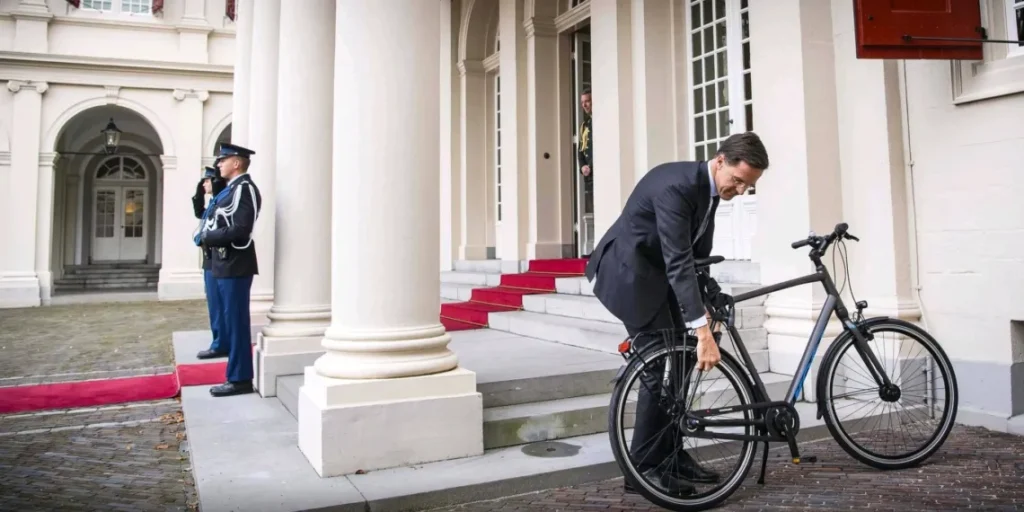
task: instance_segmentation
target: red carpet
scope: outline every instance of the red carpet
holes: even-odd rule
[[[553,259],[551,260],[530,260],[527,272],[516,274],[502,274],[499,286],[473,289],[469,302],[447,303],[441,305],[441,323],[450,331],[475,329],[488,327],[488,314],[494,312],[517,311],[523,308],[522,296],[546,293],[555,293],[556,278],[583,276],[587,259]]]
[[[166,399],[178,396],[182,387],[219,384],[225,382],[227,358],[209,362],[177,365],[174,373],[157,375],[34,385],[0,387],[0,414],[43,410],[112,405],[133,402]]]

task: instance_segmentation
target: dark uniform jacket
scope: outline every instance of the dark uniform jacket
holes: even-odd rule
[[[589,165],[591,171],[590,175],[584,177],[585,181],[591,181],[594,175],[593,154],[593,142],[592,117],[585,114],[585,119],[581,125],[579,130],[578,153],[578,159],[580,170],[583,165]]]
[[[202,234],[202,244],[204,248],[209,248],[211,256],[211,270],[215,278],[245,277],[258,274],[258,268],[255,244],[251,237],[255,222],[262,204],[260,192],[248,174],[242,174],[228,184],[229,190],[217,203],[212,215],[214,222],[213,227]]]
[[[206,209],[205,200],[205,192],[203,186],[204,179],[199,181],[194,195],[192,201],[195,217],[201,220]],[[212,194],[214,198],[225,188],[225,183],[223,179],[215,177],[212,181]],[[205,270],[210,270],[210,250],[204,247],[201,252],[203,256],[202,267]]]
[[[690,322],[699,319],[705,311],[693,260],[710,256],[714,227],[714,213],[718,200],[712,200],[710,179],[706,162],[673,162],[656,166],[639,181],[628,199],[620,216],[598,243],[587,265],[586,275],[591,282],[597,277],[594,288],[595,294],[609,311],[629,326],[645,326],[652,320],[668,299],[668,294],[673,293],[682,312],[683,321]],[[694,240],[709,208],[712,208],[703,234],[695,245]]]

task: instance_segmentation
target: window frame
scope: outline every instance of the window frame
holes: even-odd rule
[[[154,17],[153,8],[153,0],[141,0],[148,3],[149,10],[144,13],[135,13],[123,10],[123,2],[126,0],[110,0],[112,9],[108,10],[97,9],[93,7],[87,7],[85,3],[92,0],[82,0],[78,12],[81,14],[92,17],[111,16],[137,18],[150,18]],[[104,1],[102,0],[94,0],[97,1]]]
[[[983,59],[979,61],[971,61],[955,60],[951,62],[952,100],[955,106],[1024,92],[1024,49],[1015,49],[1011,51],[1012,45],[1006,44],[987,43],[983,45]],[[993,39],[1015,39],[1017,34],[1010,34],[1011,22],[1009,18],[1015,0],[979,0],[982,17],[982,25],[988,29],[988,38]]]

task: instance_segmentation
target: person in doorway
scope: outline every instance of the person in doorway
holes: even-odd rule
[[[214,280],[210,265],[210,252],[208,248],[202,248],[202,264],[204,279],[204,290],[208,307],[208,311],[212,336],[212,342],[208,349],[200,351],[197,355],[197,359],[208,359],[228,356],[228,350],[221,337],[221,303],[215,289],[216,284]],[[211,214],[218,195],[227,187],[224,179],[220,177],[218,169],[211,167],[205,167],[203,178],[197,184],[196,191],[192,199],[195,216],[200,219],[200,227]],[[212,196],[207,204],[206,198],[207,194]]]
[[[247,172],[254,151],[240,146],[225,143],[221,147],[216,165],[227,187],[218,197],[200,235],[202,245],[211,251],[211,269],[221,304],[222,339],[229,349],[226,383],[210,388],[210,393],[216,397],[252,393],[253,366],[251,346],[250,293],[254,274],[258,274],[258,263],[252,232],[261,209],[262,199],[258,188]]]
[[[578,131],[578,160],[583,178],[584,196],[584,212],[590,214],[594,213],[593,200],[593,142],[592,119],[592,96],[590,88],[585,88],[581,93],[580,102],[583,113],[583,119]],[[584,257],[590,257],[586,253]]]
[[[697,370],[711,370],[721,358],[710,326],[693,260],[711,256],[715,212],[721,198],[728,201],[753,187],[769,164],[766,149],[755,132],[732,135],[722,143],[714,157],[709,162],[671,162],[656,166],[639,181],[627,201],[620,216],[598,243],[586,267],[586,277],[594,284],[594,292],[602,304],[624,324],[630,337],[645,332],[685,327],[695,331],[697,358],[687,358],[681,369],[684,382],[696,363]],[[659,406],[660,376],[645,371],[636,407],[636,416],[631,451],[646,479],[672,493],[682,495],[695,493],[694,483],[716,483],[720,475],[701,467],[687,452],[674,453],[673,447],[679,436],[659,435],[668,425],[670,418]],[[657,337],[634,338],[634,349],[643,351]],[[672,471],[658,467],[671,456],[681,457]]]

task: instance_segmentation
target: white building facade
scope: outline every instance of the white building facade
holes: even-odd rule
[[[255,234],[261,271],[253,286],[254,311],[270,320],[258,335],[258,374],[307,373],[300,404],[300,446],[322,474],[345,472],[324,429],[345,423],[353,393],[370,394],[447,428],[430,446],[387,465],[478,453],[479,402],[472,373],[461,369],[438,320],[438,274],[461,260],[498,259],[511,262],[585,255],[615,219],[634,185],[647,170],[664,161],[706,159],[729,134],[754,129],[765,142],[772,164],[753,193],[721,205],[714,252],[749,264],[746,279],[768,284],[809,273],[806,255],[788,244],[843,220],[862,241],[850,246],[852,290],[870,305],[867,315],[888,315],[922,323],[955,360],[961,392],[959,421],[1008,430],[1009,419],[1024,412],[1024,204],[1016,199],[1024,187],[1014,179],[1024,148],[1024,46],[1009,43],[939,42],[909,55],[899,13],[857,11],[849,0],[410,0],[398,2],[239,0],[110,1],[0,0],[0,157],[0,190],[5,194],[0,265],[0,304],[11,307],[47,304],[57,281],[80,267],[121,261],[158,266],[158,295],[169,300],[202,296],[199,251],[190,243],[195,221],[188,204],[203,164],[209,162],[219,141],[229,140],[256,150],[251,172],[266,201]],[[807,287],[769,296],[766,306],[771,371],[792,375],[823,300],[823,290]],[[939,30],[919,37],[977,37],[981,26],[989,39],[1024,40],[1024,0],[973,0],[956,4],[954,13],[923,12]],[[592,89],[595,163],[592,210],[587,209],[575,155],[580,91]],[[105,154],[101,131],[112,117],[123,133],[117,154]],[[890,34],[873,27],[868,18],[889,20]],[[413,435],[390,424],[379,435]],[[465,417],[465,431],[445,421]]]

